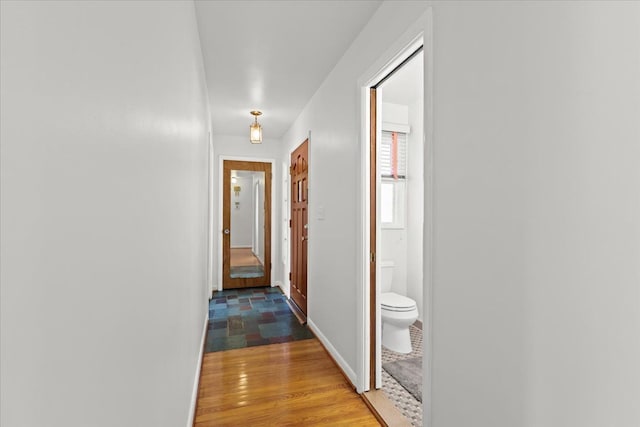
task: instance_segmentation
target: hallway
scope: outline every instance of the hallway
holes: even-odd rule
[[[407,251],[406,289],[423,290],[409,297],[422,305],[424,342],[422,360],[423,426],[511,427],[515,426],[640,427],[640,63],[640,1],[606,1],[238,0],[0,1],[0,425],[8,427],[179,427],[198,425],[376,425],[357,392],[376,392],[377,330],[379,290],[370,286],[394,246],[371,241],[372,222],[366,214],[378,186],[365,171],[380,160],[371,155],[372,134],[417,121],[365,120],[382,107],[382,98],[367,103],[367,94],[402,58],[401,52],[423,42],[423,108],[408,109],[423,119],[423,138],[406,153],[425,167],[414,186],[393,201],[408,217],[423,208],[422,228],[395,241]],[[225,182],[225,161],[270,163],[270,198],[260,198],[261,180],[236,186],[257,204],[239,204],[253,215],[264,205],[270,252],[254,251],[264,266],[263,278],[241,278],[279,287],[289,297],[293,288],[294,242],[306,249],[307,324],[316,338],[280,342],[290,334],[281,313],[219,323],[208,302],[229,273],[226,243],[236,231],[225,224],[224,199],[235,186]],[[308,181],[294,188],[290,177],[291,155],[304,140],[308,141]],[[304,234],[292,240],[293,196],[307,186]],[[227,334],[224,351],[206,352],[205,342],[211,317],[213,334]],[[261,216],[251,216],[251,227],[262,228]],[[233,246],[255,247],[249,239]],[[256,124],[261,138],[250,138]]]

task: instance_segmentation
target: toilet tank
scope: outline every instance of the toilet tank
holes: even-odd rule
[[[380,261],[381,271],[381,275],[380,286],[381,286],[380,290],[382,293],[391,291],[391,288],[393,279],[394,261]]]

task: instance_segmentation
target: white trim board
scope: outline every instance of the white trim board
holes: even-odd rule
[[[208,297],[209,301],[212,298],[214,286],[214,208],[214,200],[213,196],[214,186],[214,166],[215,160],[211,130],[209,130],[208,137],[208,195],[208,216],[207,221],[208,225],[207,248],[208,252],[207,267],[207,277]]]
[[[311,330],[329,353],[342,371],[355,386],[356,382],[356,374],[354,370],[350,367],[331,343],[315,324],[313,322],[311,319],[307,318],[307,324]]]
[[[423,252],[424,261],[423,266],[423,380],[422,388],[423,400],[423,414],[429,414],[423,418],[423,426],[432,427],[432,387],[433,369],[432,365],[433,349],[433,323],[432,319],[433,307],[433,293],[434,225],[435,212],[434,203],[435,188],[434,181],[434,166],[435,162],[434,141],[434,106],[433,19],[433,12],[430,6],[424,16],[424,39],[423,43],[424,55],[424,109],[423,113],[424,127],[423,133],[424,141],[424,211]]]
[[[206,339],[206,335],[209,317],[208,303],[207,308],[205,316],[202,334],[201,342],[196,369],[193,389],[192,391],[191,404],[189,413],[189,417],[187,423],[187,427],[193,426],[195,417],[195,413],[197,405],[198,391],[199,387],[199,383],[204,353]]]

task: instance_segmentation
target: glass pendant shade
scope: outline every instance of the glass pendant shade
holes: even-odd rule
[[[262,114],[259,110],[254,110],[249,113],[254,116],[255,120],[250,126],[250,142],[253,144],[260,144],[262,141],[262,130],[261,126],[258,122],[258,116]]]
[[[250,139],[251,143],[256,144],[260,144],[262,141],[262,129],[260,124],[256,122],[250,125]]]

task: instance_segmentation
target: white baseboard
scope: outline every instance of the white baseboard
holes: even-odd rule
[[[288,298],[290,298],[289,291],[288,289],[285,289],[285,284],[281,281],[276,281],[274,285],[275,286],[279,287],[283,294]]]
[[[209,317],[209,312],[207,308],[204,322],[201,343],[197,364],[194,381],[194,385],[192,393],[191,405],[190,409],[188,422],[186,427],[192,427],[194,423],[196,409],[200,376],[201,371],[205,345],[207,329]]]
[[[307,318],[307,324],[312,331],[317,337],[339,366],[340,368],[349,379],[352,384],[356,384],[356,374],[346,362],[335,348],[314,323],[311,319]]]
[[[283,284],[281,281],[276,281],[273,285],[272,283],[272,287],[279,287],[284,293]]]

